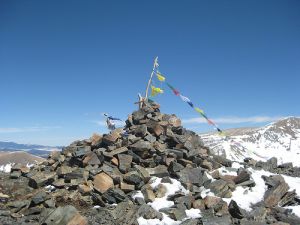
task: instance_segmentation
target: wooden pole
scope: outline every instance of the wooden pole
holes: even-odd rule
[[[140,109],[143,107],[143,98],[139,92],[138,96],[139,100],[138,102],[139,106],[139,110]]]
[[[156,68],[157,64],[158,57],[156,57],[154,61],[153,68],[151,73],[150,78],[148,82],[145,95],[145,99],[143,100],[147,100],[148,96],[148,93],[149,89],[152,79],[152,78],[154,74],[155,66]]]

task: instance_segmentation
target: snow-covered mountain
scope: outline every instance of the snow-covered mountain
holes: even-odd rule
[[[225,131],[226,136],[221,136],[215,133],[201,134],[201,136],[206,146],[210,147],[213,152],[217,154],[223,155],[232,160],[241,161],[248,157],[258,160],[264,161],[272,157],[277,157],[279,163],[292,162],[296,166],[300,166],[300,118],[294,117],[289,117],[259,128],[244,128],[230,129]]]

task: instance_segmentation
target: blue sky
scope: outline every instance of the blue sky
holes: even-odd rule
[[[202,109],[222,128],[249,126],[259,126],[282,117],[300,115],[299,97],[300,69],[300,1],[266,0],[198,1],[98,1],[56,0],[48,1],[28,0],[24,1],[0,0],[0,140],[9,140],[24,143],[32,143],[52,145],[65,145],[76,139],[89,137],[93,132],[106,132],[101,113],[106,112],[123,119],[136,108],[137,93],[143,93],[151,71],[154,57],[159,56],[160,69],[170,83]],[[175,114],[183,119],[185,126],[198,132],[213,131],[195,112],[163,86],[165,93],[154,99],[161,104],[162,112]]]

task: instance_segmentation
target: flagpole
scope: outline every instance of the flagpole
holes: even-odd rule
[[[153,77],[155,68],[157,64],[158,57],[156,57],[154,61],[153,68],[151,73],[150,78],[147,85],[145,96],[145,100],[147,100],[148,96],[148,93],[151,82]]]

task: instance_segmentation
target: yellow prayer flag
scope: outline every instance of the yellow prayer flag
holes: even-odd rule
[[[157,95],[158,94],[162,94],[163,92],[163,90],[159,88],[152,86],[151,87],[151,96],[153,97]]]
[[[165,81],[165,77],[158,73],[156,73],[158,80],[164,82]]]
[[[197,107],[195,107],[195,110],[200,113],[203,114],[204,114],[204,111]]]

